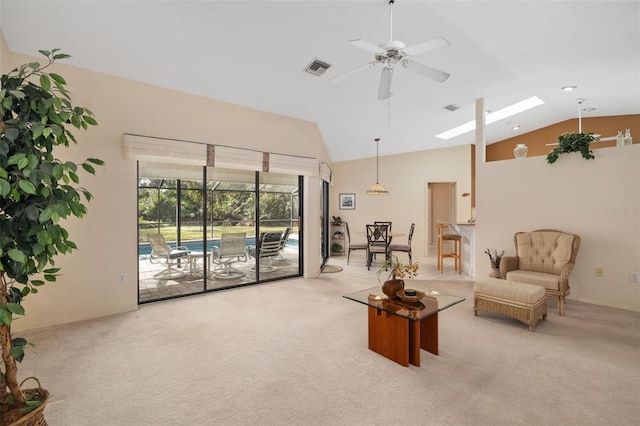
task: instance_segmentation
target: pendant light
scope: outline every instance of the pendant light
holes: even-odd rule
[[[376,183],[368,190],[365,192],[369,195],[385,195],[389,194],[389,191],[385,189],[382,185],[379,184],[378,179],[378,173],[379,165],[378,167],[379,157],[379,138],[375,138],[376,146]]]

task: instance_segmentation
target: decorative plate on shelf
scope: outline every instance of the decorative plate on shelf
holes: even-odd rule
[[[425,298],[425,293],[421,291],[412,289],[402,289],[395,294],[402,300],[408,302],[416,302],[420,301],[424,296]]]

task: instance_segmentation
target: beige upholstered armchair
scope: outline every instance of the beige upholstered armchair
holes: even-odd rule
[[[527,232],[517,232],[514,237],[516,256],[504,256],[500,263],[501,276],[507,280],[537,285],[544,287],[547,296],[558,296],[558,312],[560,316],[564,316],[565,296],[571,293],[568,278],[570,273],[574,266],[581,240],[579,236],[556,230],[544,229]]]

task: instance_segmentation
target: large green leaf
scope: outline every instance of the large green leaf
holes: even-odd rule
[[[54,73],[50,73],[49,75],[51,78],[52,79],[59,84],[64,85],[66,84],[66,82],[64,78],[58,74]]]
[[[35,195],[36,193],[36,188],[30,181],[23,179],[17,182],[20,188],[23,191],[28,194]]]
[[[0,323],[5,324],[11,324],[13,319],[12,314],[6,307],[3,307],[0,311]]]
[[[18,129],[12,128],[8,128],[4,130],[4,137],[13,142],[19,136],[19,132]]]
[[[21,362],[24,358],[24,347],[22,346],[15,346],[17,347],[12,347],[10,351],[11,356],[18,362]]]
[[[25,311],[23,306],[17,303],[7,303],[6,308],[14,314],[19,315],[24,315]]]
[[[14,248],[7,251],[8,256],[13,260],[20,263],[24,263],[25,262],[27,258],[23,252],[19,250]]]
[[[40,85],[44,91],[49,91],[51,87],[51,81],[47,75],[46,74],[42,74],[40,77]]]
[[[0,196],[5,197],[8,195],[11,189],[11,187],[9,183],[4,179],[0,179]]]
[[[95,168],[92,166],[86,163],[82,163],[82,166],[88,173],[95,174]]]

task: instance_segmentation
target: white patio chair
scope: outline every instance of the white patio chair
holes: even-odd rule
[[[216,265],[212,272],[213,277],[220,279],[234,279],[243,277],[246,273],[240,270],[233,268],[232,265],[237,262],[247,262],[248,258],[245,243],[246,237],[246,233],[230,233],[221,235],[220,247],[214,246],[212,249],[211,258],[212,264]]]
[[[152,251],[150,257],[150,262],[153,264],[160,263],[167,267],[163,270],[154,274],[154,277],[163,280],[183,278],[186,275],[184,271],[179,271],[173,267],[180,267],[181,259],[187,257],[189,253],[189,249],[185,246],[179,246],[171,247],[166,241],[162,234],[148,234],[147,237],[151,245]]]

